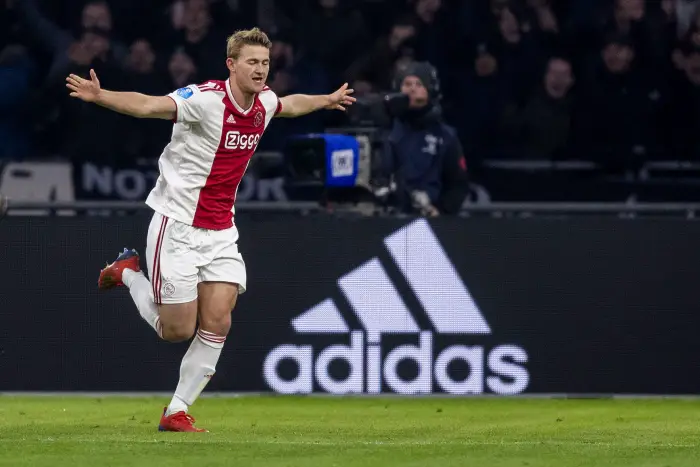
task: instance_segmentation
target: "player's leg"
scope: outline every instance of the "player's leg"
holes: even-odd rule
[[[190,406],[194,403],[213,376],[231,324],[231,311],[235,305],[238,293],[237,284],[207,282],[199,284],[199,292],[198,303],[200,311],[199,316],[199,327],[181,364],[179,382],[172,400],[167,409],[167,413],[188,412]]]
[[[170,220],[156,213],[151,222],[148,233],[146,255],[151,281],[146,278],[140,269],[138,253],[134,250],[125,249],[112,264],[108,265],[100,274],[99,285],[101,289],[107,289],[122,285],[126,285],[142,317],[163,339],[174,342],[187,340],[193,335],[196,323],[197,309],[197,269],[194,265],[195,257],[186,243],[188,226]]]
[[[189,348],[181,363],[179,381],[173,398],[162,416],[159,427],[160,431],[207,431],[194,427],[195,419],[188,414],[189,408],[197,399],[213,376],[231,324],[231,311],[235,305],[238,294],[238,284],[206,282],[199,285],[199,295],[198,299],[200,327],[191,343]]]
[[[231,231],[211,232],[210,254],[215,258],[208,264],[200,268],[199,276],[201,281],[198,288],[199,328],[182,362],[179,382],[174,396],[168,409],[169,413],[181,412],[186,413],[199,396],[213,376],[227,336],[231,326],[231,312],[235,306],[239,293],[245,292],[246,282],[245,265],[236,245],[237,235],[235,228]]]
[[[129,290],[132,298],[143,319],[157,332],[158,336],[167,341],[174,342],[186,341],[193,336],[196,325],[197,307],[197,299],[182,303],[156,304],[153,297],[153,286],[140,270],[133,267],[124,267],[121,276],[122,282]]]
[[[196,327],[197,305],[197,280],[196,253],[188,242],[193,240],[191,227],[156,213],[149,227],[146,255],[147,266],[151,280],[149,282],[142,273],[137,273],[135,280],[130,277],[125,277],[125,283],[129,281],[130,292],[142,316],[156,331],[161,338],[171,342],[182,342],[191,338]]]

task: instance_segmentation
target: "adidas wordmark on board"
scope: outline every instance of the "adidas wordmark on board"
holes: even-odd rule
[[[322,350],[314,357],[314,348],[310,345],[283,344],[275,348],[267,355],[264,365],[264,377],[269,387],[276,392],[287,394],[314,392],[314,381],[321,390],[335,394],[365,393],[381,394],[383,383],[395,394],[431,394],[435,385],[445,392],[453,394],[483,394],[485,385],[493,394],[511,395],[523,392],[529,384],[529,374],[525,366],[529,358],[524,349],[515,345],[500,345],[487,352],[483,346],[469,345],[468,341],[434,352],[434,335],[488,335],[493,332],[427,221],[421,218],[398,230],[384,239],[384,245],[401,273],[406,280],[436,331],[421,330],[378,258],[373,258],[338,279],[338,285],[364,330],[351,330],[332,298],[326,299],[293,319],[291,324],[297,335],[350,334],[349,345],[332,345]],[[395,347],[382,358],[381,338],[383,334],[419,335],[418,345],[406,344]],[[336,359],[345,360],[350,368],[346,378],[338,381],[329,374],[329,365]],[[398,373],[398,364],[404,360],[414,360],[419,370],[413,380],[404,380]],[[278,366],[284,360],[294,360],[298,368],[297,376],[289,381],[279,376]],[[455,361],[461,361],[469,366],[469,375],[463,380],[455,380],[450,376],[449,365]]]

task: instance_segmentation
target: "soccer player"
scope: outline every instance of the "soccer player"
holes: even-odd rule
[[[148,230],[146,258],[150,282],[141,271],[139,256],[135,250],[126,249],[101,271],[98,282],[99,289],[109,289],[123,285],[127,287],[143,319],[166,341],[179,342],[194,338],[181,363],[179,380],[171,403],[164,409],[158,430],[183,432],[202,431],[188,411],[213,375],[231,324],[231,312],[239,295],[246,291],[246,267],[237,246],[238,232],[233,220],[235,198],[238,187],[263,133],[273,117],[297,117],[322,109],[344,110],[355,101],[346,83],[330,95],[291,95],[280,98],[265,85],[270,65],[269,51],[271,43],[267,35],[257,28],[235,32],[228,40],[226,63],[230,77],[225,81],[213,80],[179,89],[166,96],[151,96],[130,92],[115,92],[102,89],[93,69],[88,80],[72,74],[66,79],[71,96],[133,117],[168,119],[174,122],[172,137],[159,159],[159,178],[145,203],[155,211]]]

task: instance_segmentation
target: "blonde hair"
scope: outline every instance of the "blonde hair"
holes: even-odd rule
[[[237,31],[228,38],[227,43],[227,58],[238,59],[241,50],[243,46],[248,45],[263,46],[270,50],[272,43],[266,33],[256,27],[248,30],[241,30]]]

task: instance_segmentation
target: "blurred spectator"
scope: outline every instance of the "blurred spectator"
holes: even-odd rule
[[[444,73],[447,65],[447,59],[446,54],[449,50],[449,47],[445,47],[447,35],[446,34],[446,19],[440,14],[444,12],[442,0],[415,0],[414,8],[413,12],[415,23],[417,27],[415,40],[412,44],[416,50],[416,56],[417,60],[428,61],[434,65],[439,71]]]
[[[225,58],[225,39],[226,35],[216,30],[207,0],[188,0],[185,4],[182,30],[172,39],[174,44],[181,46],[194,61],[201,74],[209,79],[222,79],[226,77]]]
[[[121,65],[113,53],[111,40],[105,30],[94,28],[86,28],[79,39],[71,43],[66,53],[55,59],[47,75],[46,86],[53,86],[58,83],[63,84],[63,79],[70,73],[87,73],[90,68],[94,68],[102,74],[110,74],[119,73]]]
[[[679,159],[700,161],[700,48],[689,45],[684,48],[680,64],[682,68],[682,79],[678,81],[674,87],[674,98],[669,117],[668,134],[668,143],[672,155]]]
[[[513,9],[507,8],[502,11],[499,23],[499,57],[504,74],[509,75],[511,81],[516,87],[516,98],[523,99],[527,93],[531,91],[537,79],[537,71],[544,62],[544,55],[543,51],[537,42],[529,26],[523,30],[523,25]]]
[[[110,38],[113,25],[110,8],[105,0],[95,0],[86,3],[81,14],[80,30],[74,33],[59,27],[39,10],[34,0],[14,1],[14,6],[18,11],[22,23],[30,33],[39,46],[50,53],[53,63],[48,67],[47,82],[52,83],[58,75],[64,74],[68,63],[72,63],[88,67],[95,58],[105,59],[107,53],[111,53],[117,60],[123,60],[128,52],[123,44]]]
[[[168,79],[168,86],[169,92],[204,80],[203,76],[199,72],[192,58],[187,53],[184,48],[177,48],[170,57],[167,65]]]
[[[552,160],[566,157],[570,138],[570,131],[573,105],[571,91],[574,81],[572,65],[566,58],[554,57],[548,61],[541,85],[522,108],[512,105],[508,106],[502,124],[500,140],[505,143],[502,155],[517,158],[544,160]]]
[[[613,8],[613,16],[612,18],[613,24],[612,28],[617,32],[624,34],[630,34],[633,28],[640,22],[646,20],[646,5],[644,0],[615,0]]]
[[[456,14],[458,17],[458,38],[462,41],[467,40],[482,41],[493,34],[497,27],[499,19],[503,11],[509,6],[509,0],[489,0],[485,2],[461,2],[458,10]]]
[[[663,95],[652,74],[637,66],[635,44],[627,35],[613,34],[607,38],[601,50],[599,60],[591,71],[585,84],[584,104],[581,108],[581,122],[583,126],[578,129],[581,146],[589,152],[582,154],[584,158],[592,159],[611,169],[620,170],[626,167],[633,167],[645,160],[658,141],[657,127]]]
[[[700,14],[700,0],[661,0],[661,7],[666,14],[670,17],[672,17],[677,26],[676,29],[677,38],[681,38],[685,37]]]
[[[264,0],[253,1],[247,0],[209,0],[212,16],[217,19],[216,23],[226,30],[223,35],[228,35],[239,29],[243,29],[257,25],[258,21],[256,18],[260,6],[265,4]],[[277,32],[269,29],[263,29],[271,33]]]
[[[306,49],[312,59],[323,64],[332,83],[342,82],[344,72],[351,64],[354,58],[365,53],[370,41],[364,20],[358,11],[344,7],[340,0],[317,0],[317,4],[308,14],[304,27],[300,29],[302,47]]]
[[[125,72],[126,82],[121,88],[152,95],[163,95],[191,83],[186,78],[184,84],[177,85],[173,82],[173,87],[167,86],[167,82],[156,68],[156,56],[150,41],[143,39],[138,39],[132,43],[129,54],[125,62]],[[172,125],[166,121],[151,119],[141,120],[132,119],[124,123],[130,127],[123,140],[126,161],[158,158],[172,131]],[[187,78],[194,77],[188,74]]]
[[[526,101],[539,81],[537,71],[543,66],[545,55],[531,28],[525,27],[525,32],[516,13],[506,4],[493,0],[488,14],[492,21],[491,26],[481,28],[479,34],[485,37],[472,46],[471,53],[462,55],[468,60],[464,67],[460,84],[453,91],[458,103],[455,109],[449,108],[445,109],[450,118],[458,127],[468,154],[476,167],[482,159],[495,156],[494,150],[502,145],[498,138],[499,126],[503,113],[508,106],[519,107]],[[519,14],[524,15],[522,9]]]
[[[526,7],[522,13],[523,19],[523,29],[532,33],[536,41],[546,54],[554,53],[566,46],[569,39],[566,35],[561,23],[552,0],[527,0]]]
[[[553,35],[555,39],[561,31],[560,22],[555,13],[551,0],[527,0],[528,12],[532,22],[532,27],[541,34],[546,35]]]
[[[319,63],[306,51],[294,45],[291,35],[283,32],[270,36],[273,43],[270,53],[271,63],[270,85],[273,89],[277,79],[275,75],[280,71],[284,75],[283,79],[289,79],[292,84],[288,86],[282,86],[286,89],[293,89],[297,92],[309,94],[321,94],[331,92],[330,88],[339,84],[338,82],[330,83],[324,67]],[[284,96],[286,91],[279,94]]]
[[[638,68],[647,67],[652,70],[663,59],[663,55],[668,52],[664,49],[664,43],[659,36],[658,26],[655,22],[645,0],[614,0],[612,11],[601,32],[600,38],[604,40],[611,35],[616,35],[628,38],[635,52],[635,60]]]
[[[143,39],[138,39],[131,45],[129,54],[126,59],[125,63],[125,67],[128,73],[130,83],[130,87],[141,92],[149,94],[156,94],[162,92],[164,88],[161,78],[157,73],[155,65],[156,63],[156,56],[150,41]]]
[[[88,78],[90,70],[94,68],[104,89],[125,90],[129,85],[128,76],[123,68],[124,59],[119,60],[113,52],[111,40],[104,29],[94,28],[84,28],[80,38],[70,44],[64,56],[54,62],[53,67],[47,77],[45,93],[42,98],[55,103],[57,107],[57,112],[49,123],[51,146],[62,148],[63,155],[78,161],[90,160],[106,164],[117,163],[125,159],[127,139],[123,136],[130,130],[130,117],[105,110],[98,106],[90,105],[69,97],[65,87],[65,77],[71,73]],[[52,147],[47,147],[50,152]]]
[[[457,121],[460,134],[467,154],[469,154],[472,167],[477,166],[482,160],[492,156],[492,151],[498,142],[497,128],[500,117],[507,105],[514,102],[515,87],[512,83],[512,77],[505,74],[497,57],[495,44],[483,42],[477,45],[472,53],[472,60],[470,65],[465,71],[464,83],[458,90],[458,111],[452,118]]]
[[[359,95],[365,94],[374,91],[385,91],[390,89],[396,61],[403,57],[414,58],[415,38],[417,30],[415,23],[411,18],[403,17],[394,22],[388,34],[379,39],[369,53],[360,56],[351,66],[346,74],[352,83],[353,87]]]
[[[14,43],[0,50],[0,82],[3,86],[4,91],[0,96],[0,145],[0,159],[5,158],[19,159],[32,156],[29,152],[29,121],[30,113],[26,112],[26,103],[29,99],[30,83],[35,67],[25,48]]]
[[[310,57],[304,57],[292,44],[291,37],[283,33],[271,36],[273,43],[270,53],[271,61],[271,69],[268,81],[270,88],[281,96],[295,93],[314,94],[330,93],[332,84],[328,83],[323,69]],[[269,126],[259,145],[260,150],[271,151],[282,151],[289,137],[296,133],[322,131],[324,113],[316,113],[308,116],[303,120],[297,119],[278,119],[275,124]]]

